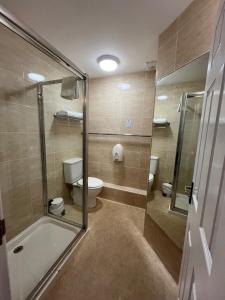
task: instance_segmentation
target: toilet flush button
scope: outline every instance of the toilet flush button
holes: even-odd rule
[[[127,119],[125,122],[125,128],[132,128],[133,127],[133,123],[131,119]]]

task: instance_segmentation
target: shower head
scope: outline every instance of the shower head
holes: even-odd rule
[[[61,97],[65,99],[70,100],[79,99],[79,78],[77,78],[72,76],[70,77],[65,77],[62,79],[61,92]]]

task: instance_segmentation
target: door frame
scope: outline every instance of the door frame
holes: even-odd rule
[[[179,283],[178,299],[183,300],[189,299],[212,300],[212,299],[221,300],[225,298],[224,272],[225,260],[223,252],[225,245],[224,235],[225,221],[225,155],[224,149],[225,141],[224,137],[225,101],[225,88],[224,88],[225,76],[225,0],[221,0],[216,18],[214,35],[210,49],[210,56],[208,66],[205,94],[203,105],[203,111],[198,141],[198,149],[196,155],[193,179],[194,184],[191,205],[187,223],[184,247]]]
[[[6,238],[5,233],[2,238],[0,236],[1,241],[0,250],[0,299],[9,300],[11,299],[11,295],[9,277],[9,272],[7,256],[6,242]],[[3,221],[4,221],[3,209],[1,193],[1,189],[0,192],[0,220]]]

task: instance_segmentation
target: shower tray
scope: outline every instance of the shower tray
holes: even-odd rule
[[[8,260],[10,281],[12,300],[24,300],[31,292],[62,253],[69,245],[80,231],[80,229],[73,226],[51,218],[44,216],[37,221],[7,243]]]

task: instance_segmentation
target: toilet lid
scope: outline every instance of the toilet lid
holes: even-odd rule
[[[149,181],[153,181],[154,177],[153,174],[150,173],[149,176]]]
[[[59,197],[58,198],[54,198],[51,203],[52,206],[58,206],[62,204],[63,204],[64,200],[63,202],[63,198]]]
[[[88,177],[88,188],[95,188],[103,186],[103,181],[97,178],[93,177]],[[79,187],[80,186],[83,186],[83,179],[80,179],[78,182]]]

